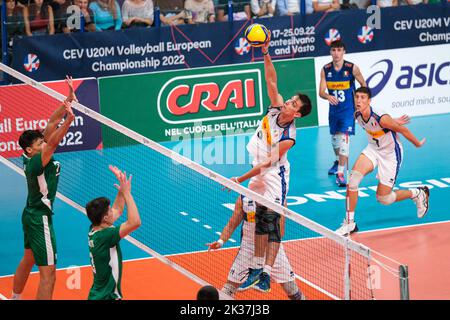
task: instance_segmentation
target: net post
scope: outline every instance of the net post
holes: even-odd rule
[[[350,255],[349,244],[348,246],[349,239],[347,238],[345,242],[345,249],[344,247],[345,253],[345,257],[344,278],[344,298],[345,300],[349,300],[351,299],[351,295],[350,290],[351,292],[350,273]]]
[[[408,300],[410,299],[409,294],[409,279],[408,266],[406,265],[400,265],[399,267],[399,271],[400,291],[400,299],[403,300]]]

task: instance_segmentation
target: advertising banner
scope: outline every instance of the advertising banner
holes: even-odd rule
[[[244,37],[244,32],[247,26],[255,22],[264,24],[271,32],[271,55],[275,59],[314,57],[327,55],[331,41],[342,39],[346,44],[348,52],[359,52],[447,43],[450,42],[450,5],[406,6],[369,10],[344,10],[306,15],[286,16],[244,21],[214,23],[195,25],[165,26],[157,28],[145,28],[89,33],[60,34],[49,36],[24,37],[14,42],[13,67],[38,81],[59,80],[69,74],[75,77],[98,77],[200,67],[245,63],[262,60],[261,50],[250,46]]]
[[[256,128],[270,104],[266,91],[263,62],[239,65],[155,73],[99,78],[99,85],[102,114],[143,135],[156,141],[174,141],[183,136],[196,137],[244,133]],[[275,66],[278,77],[278,89],[286,100],[300,91],[310,96],[314,107],[310,116],[297,120],[297,126],[317,126],[317,118],[314,67],[314,59],[295,59],[287,61],[276,61]],[[104,139],[105,147],[109,145],[105,135]]]
[[[358,65],[373,95],[372,104],[385,111],[395,117],[405,114],[413,116],[438,114],[450,112],[450,44],[403,49],[387,50],[363,53],[346,54],[344,59]],[[317,96],[318,102],[319,125],[328,125],[328,116],[329,106],[328,101]],[[315,58],[316,74],[319,79],[321,69],[327,63],[331,61],[331,56]],[[318,94],[320,81],[316,85]]]
[[[18,143],[18,138],[24,130],[45,129],[51,115],[62,103],[28,85],[0,86],[0,155],[7,158],[19,157],[23,152]],[[75,118],[69,131],[61,142],[56,152],[76,151],[97,149],[101,148],[101,131],[100,124],[87,116],[74,110]],[[84,79],[80,80],[74,80],[74,88],[79,102],[88,106],[94,111],[99,112],[98,95],[98,88],[96,79]],[[45,85],[64,95],[68,94],[67,84],[63,81],[43,83]]]

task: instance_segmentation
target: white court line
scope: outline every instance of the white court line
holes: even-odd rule
[[[9,300],[9,299],[5,297],[5,296],[0,293],[0,300]]]

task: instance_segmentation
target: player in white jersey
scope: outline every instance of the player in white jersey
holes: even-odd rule
[[[399,138],[399,133],[417,147],[421,147],[425,142],[425,138],[420,141],[403,124],[407,123],[406,119],[394,120],[386,113],[370,106],[371,98],[371,93],[369,88],[365,87],[360,87],[355,92],[355,98],[356,108],[355,117],[357,121],[367,133],[369,144],[362,152],[354,165],[350,174],[348,186],[349,207],[347,209],[347,216],[342,225],[336,232],[342,235],[346,235],[358,230],[357,226],[354,219],[354,211],[356,207],[358,196],[358,187],[364,176],[371,172],[378,166],[378,178],[379,182],[376,193],[376,197],[379,202],[385,205],[389,205],[393,203],[407,199],[412,199],[415,203],[417,207],[417,214],[420,219],[427,213],[429,202],[429,190],[426,186],[408,190],[398,190],[394,192],[393,189],[403,158],[403,148]]]
[[[236,201],[234,211],[227,224],[222,231],[219,239],[212,243],[206,244],[211,249],[219,249],[228,240],[242,221],[241,244],[238,253],[229,272],[227,281],[221,291],[229,296],[233,296],[239,287],[244,281],[248,273],[254,254],[255,215],[256,211],[256,203],[250,199],[244,196],[239,196]],[[299,289],[295,280],[295,275],[292,269],[282,244],[280,246],[272,271],[274,281],[280,284],[288,296],[292,300],[303,300],[304,296]]]
[[[267,86],[267,91],[271,104],[265,116],[248,144],[247,149],[253,157],[253,168],[242,176],[231,179],[238,184],[250,179],[248,187],[271,201],[284,205],[289,185],[289,163],[287,159],[287,152],[295,143],[296,134],[295,119],[306,116],[311,112],[311,103],[309,97],[300,93],[285,101],[278,91],[276,71],[269,55],[269,40],[262,48],[264,58],[265,78]],[[283,222],[279,214],[270,210],[265,207],[257,205],[256,214],[255,243],[255,257],[252,267],[252,271],[247,280],[240,288],[246,289],[258,284],[259,289],[266,292],[270,292],[270,272],[275,261],[281,240],[281,229]]]

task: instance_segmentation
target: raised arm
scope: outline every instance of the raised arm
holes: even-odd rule
[[[264,61],[265,77],[267,88],[267,92],[272,106],[281,106],[283,103],[283,97],[279,94],[277,84],[277,75],[269,53],[270,33],[269,31],[269,38],[266,43],[262,48],[262,52],[264,56]]]
[[[243,218],[243,214],[242,199],[239,195],[235,203],[234,211],[227,224],[223,229],[220,236],[219,240],[215,241],[216,242],[205,244],[209,247],[208,251],[212,249],[218,249],[223,246],[224,243],[229,240],[229,239],[241,222]]]
[[[119,190],[116,197],[114,202],[111,208],[112,209],[113,217],[113,222],[115,222],[122,214],[124,210],[125,204],[125,199],[121,191],[120,190],[120,185],[115,184],[115,187]],[[114,174],[116,177],[119,183],[124,182],[126,178],[126,174],[119,170],[117,167],[110,165],[109,168]]]
[[[44,141],[48,142],[48,141],[50,137],[55,131],[58,125],[66,114],[66,107],[64,102],[59,108],[55,110],[51,116],[47,125],[43,133],[44,137]],[[66,76],[66,82],[68,86],[69,90],[69,93],[65,101],[69,102],[69,103],[73,101],[78,101],[74,92],[73,87],[73,81],[71,77],[70,76]]]
[[[140,215],[133,197],[131,193],[131,184],[132,176],[130,175],[128,181],[125,172],[121,177],[120,186],[118,186],[119,192],[121,192],[124,198],[127,209],[127,214],[128,216],[127,221],[121,224],[119,233],[121,238],[123,238],[138,228],[141,224]]]
[[[406,127],[400,124],[390,116],[388,115],[383,115],[380,120],[380,125],[384,128],[386,128],[399,133],[401,134],[414,145],[417,147],[421,147],[425,142],[426,140],[425,138],[420,141],[416,138],[412,132]]]
[[[43,147],[41,155],[42,165],[44,168],[48,164],[54,153],[59,144],[69,130],[70,126],[73,121],[75,117],[71,108],[71,103],[64,101],[66,114],[66,118],[62,125],[53,132],[48,139],[47,143]]]

